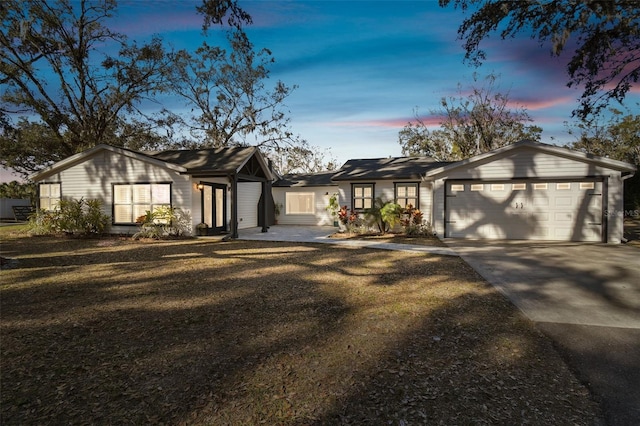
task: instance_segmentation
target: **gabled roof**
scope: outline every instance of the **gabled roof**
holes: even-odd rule
[[[139,152],[123,148],[116,147],[105,144],[99,144],[92,148],[66,158],[30,175],[29,178],[33,180],[40,180],[58,172],[73,166],[82,162],[101,151],[108,151],[122,155],[126,157],[133,158],[141,161],[150,163],[161,167],[165,167],[181,173],[186,172],[186,168],[179,165],[166,162],[149,156]]]
[[[309,174],[286,174],[276,181],[273,185],[275,187],[302,187],[325,186],[337,186],[337,183],[332,182],[332,178],[336,172],[332,171],[330,172],[324,172]]]
[[[109,151],[134,159],[170,169],[179,173],[199,176],[214,174],[220,176],[229,175],[240,172],[247,164],[253,161],[257,163],[254,168],[261,167],[268,180],[273,177],[266,162],[256,147],[237,147],[183,150],[171,150],[155,152],[140,152],[104,144],[101,144],[60,161],[30,176],[34,180],[41,180],[53,174],[82,162],[101,151]]]
[[[411,179],[420,180],[426,171],[432,168],[441,166],[448,163],[437,162],[431,157],[421,156],[423,157],[399,157],[368,159],[357,159],[348,161],[337,171],[333,177],[333,181],[370,180]]]
[[[214,173],[221,175],[227,175],[239,172],[252,158],[254,154],[268,178],[271,178],[271,173],[266,162],[256,147],[227,147],[225,148],[208,148],[188,150],[170,150],[151,153],[147,154],[155,158],[167,162],[179,165],[185,168],[187,174],[196,175],[200,175]]]
[[[566,148],[542,143],[529,140],[523,140],[509,145],[459,161],[441,165],[441,166],[427,170],[425,176],[427,179],[440,174],[445,173],[458,168],[472,165],[475,163],[512,151],[522,149],[533,149],[553,155],[584,162],[590,162],[605,167],[624,172],[631,172],[635,171],[635,167],[625,162],[619,161],[584,153]]]

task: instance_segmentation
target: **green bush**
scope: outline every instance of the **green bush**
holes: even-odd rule
[[[110,224],[110,217],[102,213],[101,207],[102,203],[98,200],[85,200],[82,198],[79,200],[61,200],[57,208],[53,210],[39,210],[29,218],[29,232],[33,235],[50,235],[62,233],[74,235],[99,235],[107,232]]]

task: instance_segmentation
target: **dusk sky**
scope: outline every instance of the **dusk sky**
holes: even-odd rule
[[[437,108],[441,97],[456,95],[458,83],[468,90],[474,71],[482,77],[493,72],[500,75],[498,84],[501,92],[508,92],[513,105],[525,107],[537,126],[543,127],[542,142],[562,144],[572,141],[563,123],[571,120],[571,111],[576,108],[580,90],[568,88],[564,62],[550,56],[549,49],[526,37],[515,40],[501,41],[496,37],[481,45],[488,51],[487,60],[481,68],[474,68],[463,63],[462,41],[457,39],[457,30],[464,17],[460,10],[440,8],[436,0],[416,1],[254,1],[240,0],[239,4],[253,17],[254,24],[248,28],[249,37],[256,47],[270,49],[275,60],[267,86],[273,86],[279,79],[289,86],[299,86],[286,101],[291,120],[291,130],[314,146],[329,148],[340,164],[351,158],[370,158],[402,155],[397,133],[413,118],[415,108],[424,117]],[[203,40],[201,34],[202,17],[195,12],[196,0],[120,0],[118,17],[106,24],[136,40],[145,40],[156,32],[177,48],[197,47]],[[637,109],[640,92],[637,87],[627,97],[627,104]],[[181,103],[166,105],[177,110]],[[219,35],[214,34],[209,43],[213,44]]]

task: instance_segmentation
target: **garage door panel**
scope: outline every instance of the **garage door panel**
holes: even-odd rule
[[[449,198],[445,214],[445,219],[456,223],[446,223],[446,237],[470,238],[505,239],[568,240],[600,241],[602,233],[601,219],[602,215],[602,182],[552,182],[528,181],[522,180],[523,185],[517,185],[512,182],[503,184],[483,183],[483,191],[470,191],[471,185],[481,185],[478,181],[464,183],[465,191],[457,192],[455,197]],[[533,190],[521,190],[525,188]]]

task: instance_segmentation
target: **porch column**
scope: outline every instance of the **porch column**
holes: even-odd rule
[[[268,195],[269,186],[267,181],[263,181],[261,185],[262,187],[262,198],[263,202],[262,205],[262,214],[263,220],[261,232],[265,233],[268,232],[268,206],[270,197]]]
[[[231,218],[231,238],[238,238],[238,214],[237,209],[238,197],[237,193],[238,187],[238,178],[236,173],[232,177],[232,195]]]

